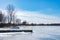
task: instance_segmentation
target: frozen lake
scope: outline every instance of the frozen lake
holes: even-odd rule
[[[10,33],[0,33],[0,40],[60,40],[60,26],[32,26],[33,33],[26,33],[22,32]]]

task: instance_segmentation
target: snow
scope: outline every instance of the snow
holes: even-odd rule
[[[0,34],[0,39],[3,40],[60,40],[60,26],[32,26],[33,33],[28,33],[20,32],[22,33],[18,32],[14,34],[13,35],[13,31],[11,35],[11,32],[10,34],[4,33],[5,34],[1,33]]]

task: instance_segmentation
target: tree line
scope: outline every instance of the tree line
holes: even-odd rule
[[[0,24],[2,23],[6,23],[5,24],[7,23],[10,24],[20,24],[21,22],[21,19],[18,19],[15,14],[16,13],[15,8],[13,5],[9,4],[8,6],[7,4],[6,11],[7,14],[6,17],[2,10],[0,10]],[[21,23],[26,24],[28,22],[24,21]]]

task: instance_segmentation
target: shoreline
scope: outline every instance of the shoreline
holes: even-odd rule
[[[60,22],[58,25],[57,23],[53,24],[14,24],[4,23],[0,23],[0,27],[4,27],[15,26],[13,27],[18,26],[60,26]]]

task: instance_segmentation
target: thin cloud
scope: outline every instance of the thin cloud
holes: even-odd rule
[[[18,18],[22,19],[20,20],[25,20],[30,23],[60,23],[59,19],[60,20],[58,17],[57,17],[49,15],[46,15],[39,12],[29,11],[17,11],[16,16],[17,14]]]

